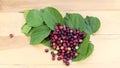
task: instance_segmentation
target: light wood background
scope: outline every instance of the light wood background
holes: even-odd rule
[[[95,16],[99,18],[101,22],[101,27],[100,29],[95,35],[91,36],[91,41],[94,43],[95,47],[93,54],[91,56],[84,60],[76,63],[70,63],[72,64],[68,67],[70,68],[74,68],[72,67],[79,68],[120,68],[120,0],[0,0],[0,68],[57,68],[67,68],[62,62],[54,61],[54,63],[51,59],[50,53],[45,54],[44,50],[46,47],[42,45],[34,46],[29,45],[29,38],[23,35],[25,34],[21,33],[21,27],[25,22],[24,17],[22,12],[27,9],[40,9],[45,7],[50,6],[57,8],[64,16],[66,12],[74,13],[73,12],[79,13],[85,17],[86,15]],[[10,33],[14,34],[15,36],[14,38],[10,39],[9,36]]]

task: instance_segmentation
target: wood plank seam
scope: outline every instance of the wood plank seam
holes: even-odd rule
[[[2,1],[0,0],[0,10],[2,10]]]

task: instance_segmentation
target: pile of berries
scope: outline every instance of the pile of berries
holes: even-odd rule
[[[50,46],[57,51],[53,52],[51,52],[52,58],[52,60],[55,60],[55,56],[57,56],[57,60],[63,60],[63,64],[64,62],[67,66],[71,63],[69,61],[74,58],[78,56],[78,53],[76,51],[79,47],[78,46],[81,42],[82,44],[82,42],[85,37],[85,33],[83,32],[78,31],[80,30],[74,29],[75,30],[68,28],[70,27],[68,27],[64,25],[63,26],[58,24],[55,26],[55,30],[51,32],[49,37],[51,41]]]

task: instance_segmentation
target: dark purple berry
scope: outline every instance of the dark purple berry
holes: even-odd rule
[[[62,61],[66,64],[65,65],[69,66],[70,64],[70,62],[69,61],[74,58],[78,56],[78,53],[75,51],[78,49],[78,45],[81,44],[86,35],[85,34],[84,32],[80,32],[78,29],[73,29],[75,30],[71,29],[65,25],[61,26],[63,25],[58,24],[55,26],[55,30],[53,31],[51,31],[49,38],[49,40],[51,40],[50,46],[55,49],[57,53],[51,52],[53,62],[55,59],[56,54],[58,56],[57,59],[58,60],[64,60]]]
[[[49,53],[49,49],[45,49],[46,54],[48,51]]]
[[[54,52],[51,52],[52,57],[56,57],[55,56]]]
[[[57,56],[57,60],[61,60],[63,59],[59,56],[58,58]]]
[[[65,62],[65,65],[68,66],[70,65],[70,62]]]

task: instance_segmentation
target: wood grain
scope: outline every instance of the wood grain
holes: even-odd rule
[[[68,67],[71,68],[96,68],[120,68],[120,43],[120,18],[120,0],[48,0],[50,1],[46,0],[0,0],[0,68],[57,68],[67,68],[62,62],[58,62],[58,61],[53,62],[51,59],[50,53],[44,53],[44,49],[47,48],[41,44],[37,46],[31,46],[29,43],[29,38],[25,36],[24,35],[21,31],[21,27],[25,22],[23,14],[18,12],[22,12],[27,9],[40,9],[45,7],[50,6],[57,8],[62,14],[64,16],[66,12],[75,13],[79,13],[85,17],[87,15],[91,16],[95,16],[99,18],[101,22],[101,27],[99,31],[93,35],[91,37],[91,42],[94,43],[95,46],[93,54],[91,56],[84,60],[76,63],[70,63],[72,64]],[[10,33],[14,34],[14,36],[12,39],[8,37]]]
[[[95,16],[99,18],[101,22],[101,27],[97,33],[98,34],[120,34],[120,30],[119,32],[120,26],[119,28],[120,24],[120,19],[119,21],[120,15],[119,17],[120,13],[119,11],[108,11],[110,12],[106,11],[85,11],[75,12],[71,11],[67,11],[65,12],[62,12],[63,15],[65,15],[66,12],[67,12],[74,13],[79,13],[84,16],[84,17],[88,15],[91,16]],[[1,18],[0,22],[3,24],[0,24],[0,29],[1,27],[0,31],[0,33],[1,31],[0,36],[7,36],[11,33],[16,33],[15,35],[23,36],[23,34],[21,32],[21,28],[22,26],[25,22],[24,17],[22,13],[13,12],[9,13],[2,13],[4,12],[0,13],[0,20]],[[10,28],[12,29],[9,29]]]
[[[76,1],[72,0],[48,0],[50,1],[46,0],[1,0],[2,4],[1,2],[2,9],[0,9],[0,11],[6,11],[4,12],[13,11],[24,11],[26,9],[33,9],[33,8],[35,9],[39,9],[49,6],[55,7],[60,10],[63,11],[69,10],[70,11],[79,11],[94,10],[120,10],[120,0],[74,0]]]
[[[51,58],[50,54],[48,54],[44,53],[44,49],[47,48],[41,44],[37,46],[33,46],[29,45],[29,38],[25,37],[23,33],[21,31],[21,27],[25,22],[24,18],[23,13],[14,12],[10,12],[8,13],[2,12],[0,15],[1,20],[0,21],[3,24],[0,24],[0,60],[0,64],[18,64],[16,65],[20,64],[19,68],[20,67],[22,67],[22,66],[26,68],[29,67],[29,68],[36,67],[36,68],[43,67],[48,68],[49,66],[55,68],[56,66],[59,67],[65,67],[62,62],[58,62],[58,61],[53,62],[50,60]],[[118,11],[81,11],[77,13],[81,13],[84,17],[87,15],[96,16],[100,18],[101,22],[101,28],[96,34],[91,37],[91,41],[94,43],[95,47],[93,54],[88,58],[87,59],[76,63],[72,63],[70,67],[72,68],[72,67],[76,66],[76,68],[80,66],[86,68],[89,66],[89,68],[96,68],[97,65],[101,67],[109,67],[113,66],[113,67],[117,65],[118,68],[119,68],[120,58],[120,53],[119,55],[120,49],[118,48],[120,48],[119,44],[120,38],[120,31],[117,29],[120,29],[119,24],[120,26],[120,19],[119,21],[120,15],[119,17],[120,12]],[[10,39],[9,36],[10,33],[12,33],[16,36],[14,38]],[[65,15],[65,12],[62,12],[63,15]],[[109,66],[109,64],[112,64],[113,62],[113,65]],[[69,11],[72,13],[75,11]],[[18,67],[14,65],[12,65],[15,67]],[[31,66],[32,65],[34,66]],[[104,65],[106,66],[103,66]]]
[[[52,62],[50,53],[46,53],[45,54],[44,49],[48,47],[46,47],[41,44],[36,46],[32,46],[27,43],[30,41],[24,41],[26,42],[20,41],[21,42],[17,42],[13,43],[14,46],[19,45],[23,47],[9,49],[3,50],[0,51],[0,64],[33,64],[48,65],[55,65],[53,64],[57,65],[62,64],[63,66],[63,63],[58,61]],[[120,53],[119,55],[120,50],[120,46],[118,45],[120,40],[120,35],[110,35],[112,36],[106,35],[94,35],[96,36],[92,36],[91,39],[92,43],[94,43],[95,47],[93,54],[91,56],[84,60],[76,63],[72,63],[72,65],[87,64],[100,64],[104,63],[102,64],[115,63],[119,63],[120,61]],[[22,37],[22,40],[26,39]],[[6,43],[8,42],[6,39]],[[10,45],[12,44],[7,43]],[[23,44],[24,46],[24,47],[22,46]],[[16,43],[17,43],[19,44],[15,44]],[[17,38],[16,40],[18,40]],[[7,61],[8,60],[10,61]]]

